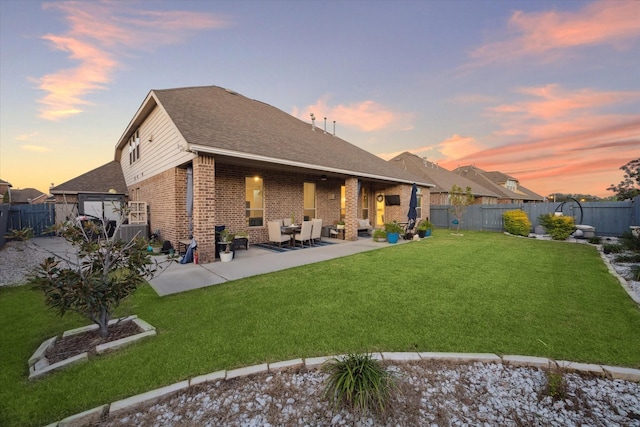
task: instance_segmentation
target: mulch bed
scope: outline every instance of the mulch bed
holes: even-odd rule
[[[62,338],[57,339],[52,347],[48,349],[45,355],[50,364],[58,362],[86,352],[91,356],[96,354],[95,349],[98,345],[124,338],[144,332],[134,321],[127,321],[111,325],[107,328],[109,332],[106,338],[101,336],[99,330],[93,330]]]

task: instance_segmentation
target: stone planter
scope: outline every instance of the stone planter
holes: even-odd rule
[[[630,226],[630,229],[633,236],[637,238],[640,238],[640,226]]]
[[[89,360],[89,354],[85,352],[56,363],[50,364],[45,355],[49,347],[53,346],[58,337],[56,336],[43,342],[28,361],[29,369],[29,379],[31,380],[42,376],[55,370],[80,362]],[[120,348],[145,337],[156,335],[156,328],[134,315],[121,319],[113,319],[109,321],[109,326],[118,322],[126,322],[130,321],[136,323],[142,332],[127,337],[97,345],[95,349],[96,354],[100,354]],[[98,329],[98,325],[93,324],[83,327],[66,331],[62,335],[63,338],[69,336]]]
[[[221,252],[219,253],[220,257],[220,260],[223,262],[228,262],[232,261],[233,257],[233,252]]]

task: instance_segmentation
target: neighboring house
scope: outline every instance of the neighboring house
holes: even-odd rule
[[[11,199],[11,191],[12,185],[8,182],[1,179],[0,180],[0,203],[10,203]]]
[[[429,182],[433,183],[436,186],[430,190],[430,205],[450,205],[450,191],[455,184],[465,192],[467,187],[470,187],[475,198],[474,204],[497,204],[500,196],[495,192],[488,189],[477,183],[470,180],[456,173],[447,170],[436,164],[409,152],[404,152],[388,161],[398,167],[414,174]]]
[[[459,174],[476,183],[494,191],[499,194],[499,198],[498,203],[502,204],[536,202],[543,202],[545,198],[522,186],[516,178],[497,171],[487,172],[472,165],[457,168],[453,172]]]
[[[56,205],[56,221],[61,222],[82,214],[89,214],[111,220],[118,219],[118,214],[113,212],[113,203],[126,203],[127,188],[120,164],[114,160],[106,164],[61,184],[50,188],[50,193],[55,197]]]
[[[170,240],[176,247],[179,240],[193,237],[197,241],[201,262],[213,261],[215,254],[215,227],[223,225],[235,232],[247,232],[251,243],[268,242],[268,221],[293,217],[297,223],[305,219],[320,218],[325,226],[345,219],[345,239],[357,240],[359,218],[370,219],[372,225],[378,227],[391,220],[406,221],[412,184],[416,183],[422,195],[418,212],[423,217],[429,217],[428,193],[432,184],[409,172],[401,170],[378,157],[343,140],[311,123],[304,122],[272,106],[220,87],[210,86],[150,91],[116,145],[114,164],[120,164],[127,189],[117,191],[128,195],[129,202],[147,202],[150,231],[159,230],[163,240]],[[74,192],[85,191],[86,174],[51,190],[59,199],[69,183],[75,182]]]
[[[47,195],[36,189],[32,188],[27,188],[25,189],[15,189],[11,190],[11,204],[14,205],[35,204],[39,204],[47,202],[48,195]]]

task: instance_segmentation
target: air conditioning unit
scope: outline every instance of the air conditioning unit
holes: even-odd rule
[[[136,235],[140,237],[147,238],[149,235],[148,228],[148,224],[123,224],[118,231],[117,238],[123,241],[127,242],[133,239]]]

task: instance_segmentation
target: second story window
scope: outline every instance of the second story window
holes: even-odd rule
[[[129,139],[128,147],[129,153],[129,159],[131,165],[138,160],[140,156],[140,148],[139,146],[140,142],[138,129]]]

